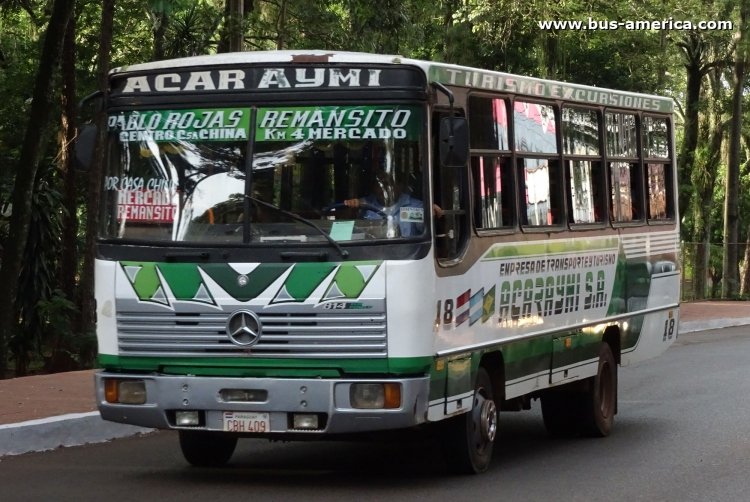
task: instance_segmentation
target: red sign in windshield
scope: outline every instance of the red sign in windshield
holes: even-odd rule
[[[130,222],[158,223],[171,222],[174,220],[175,207],[172,201],[172,195],[168,192],[159,190],[139,189],[134,190],[120,190],[118,194],[118,221],[126,220]]]

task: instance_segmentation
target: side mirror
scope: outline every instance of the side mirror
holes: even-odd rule
[[[91,166],[93,162],[98,134],[98,127],[91,121],[95,120],[96,114],[103,109],[104,103],[104,93],[100,91],[95,91],[82,99],[78,105],[78,113],[79,117],[85,116],[89,118],[80,120],[86,123],[79,129],[75,144],[75,163],[77,169],[84,170],[88,170]]]
[[[467,120],[463,117],[445,117],[440,121],[439,140],[439,150],[440,162],[442,166],[456,168],[465,166],[468,160],[469,154],[469,148],[468,125]]]
[[[98,129],[95,124],[85,124],[79,129],[79,133],[75,143],[75,153],[76,167],[82,170],[88,170],[91,166],[93,161],[98,133]]]

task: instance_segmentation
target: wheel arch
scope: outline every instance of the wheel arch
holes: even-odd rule
[[[616,362],[619,366],[621,363],[621,335],[619,327],[613,325],[606,328],[602,338],[602,342],[609,345]]]
[[[502,402],[505,398],[505,375],[504,360],[502,352],[498,350],[493,351],[482,354],[479,364],[479,366],[484,368],[489,375],[492,385],[495,398],[498,402]]]

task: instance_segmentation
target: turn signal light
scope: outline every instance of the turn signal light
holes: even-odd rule
[[[401,404],[401,388],[400,384],[392,383],[385,383],[384,386],[384,409],[395,409],[400,408]]]
[[[118,386],[119,382],[114,379],[105,379],[104,383],[105,395],[105,400],[109,403],[118,403]]]

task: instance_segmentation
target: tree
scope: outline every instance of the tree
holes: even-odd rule
[[[93,163],[89,170],[88,191],[88,201],[86,219],[86,238],[80,288],[79,286],[82,324],[81,329],[84,333],[94,333],[96,325],[96,304],[94,296],[94,278],[96,237],[98,233],[99,209],[101,196],[102,178],[107,130],[106,125],[106,111],[102,110],[97,113],[96,122],[98,129],[98,135]],[[99,45],[97,79],[99,87],[106,99],[108,84],[108,78],[114,18],[115,0],[103,0],[101,18],[101,36]]]
[[[729,143],[729,155],[726,182],[726,195],[724,207],[724,247],[722,295],[724,298],[735,297],[739,291],[739,216],[738,212],[739,206],[740,154],[740,142],[742,123],[742,111],[743,91],[745,87],[746,67],[750,44],[750,33],[748,33],[748,15],[750,15],[750,5],[746,2],[741,2],[736,45],[732,85],[733,91],[731,117],[731,129]]]
[[[7,362],[7,342],[17,324],[15,301],[22,261],[29,227],[33,189],[43,147],[44,133],[48,125],[51,106],[51,92],[54,70],[59,59],[67,25],[72,13],[75,0],[55,0],[51,16],[47,27],[35,83],[30,113],[18,164],[12,198],[13,208],[0,271],[0,284],[5,284],[0,290],[0,376],[4,375]]]
[[[701,145],[697,150],[691,165],[690,179],[692,188],[693,240],[696,244],[693,278],[693,296],[697,299],[705,299],[710,263],[710,246],[713,222],[712,213],[714,192],[721,163],[722,146],[727,128],[727,122],[724,118],[725,114],[726,91],[723,81],[723,68],[713,67],[708,73],[709,84],[703,100],[706,104],[700,127],[695,128],[700,134],[695,143]]]
[[[244,31],[245,15],[253,10],[253,0],[225,0],[224,15],[224,23],[218,48],[218,52],[241,52],[244,48]]]
[[[62,53],[61,68],[62,81],[61,104],[59,169],[63,182],[64,205],[65,211],[62,232],[62,247],[60,261],[60,287],[69,301],[75,302],[76,281],[78,256],[77,247],[78,224],[77,217],[77,189],[76,170],[74,164],[74,144],[76,136],[76,117],[77,113],[76,98],[76,77],[75,73],[76,57],[76,16],[72,15],[66,31]]]

